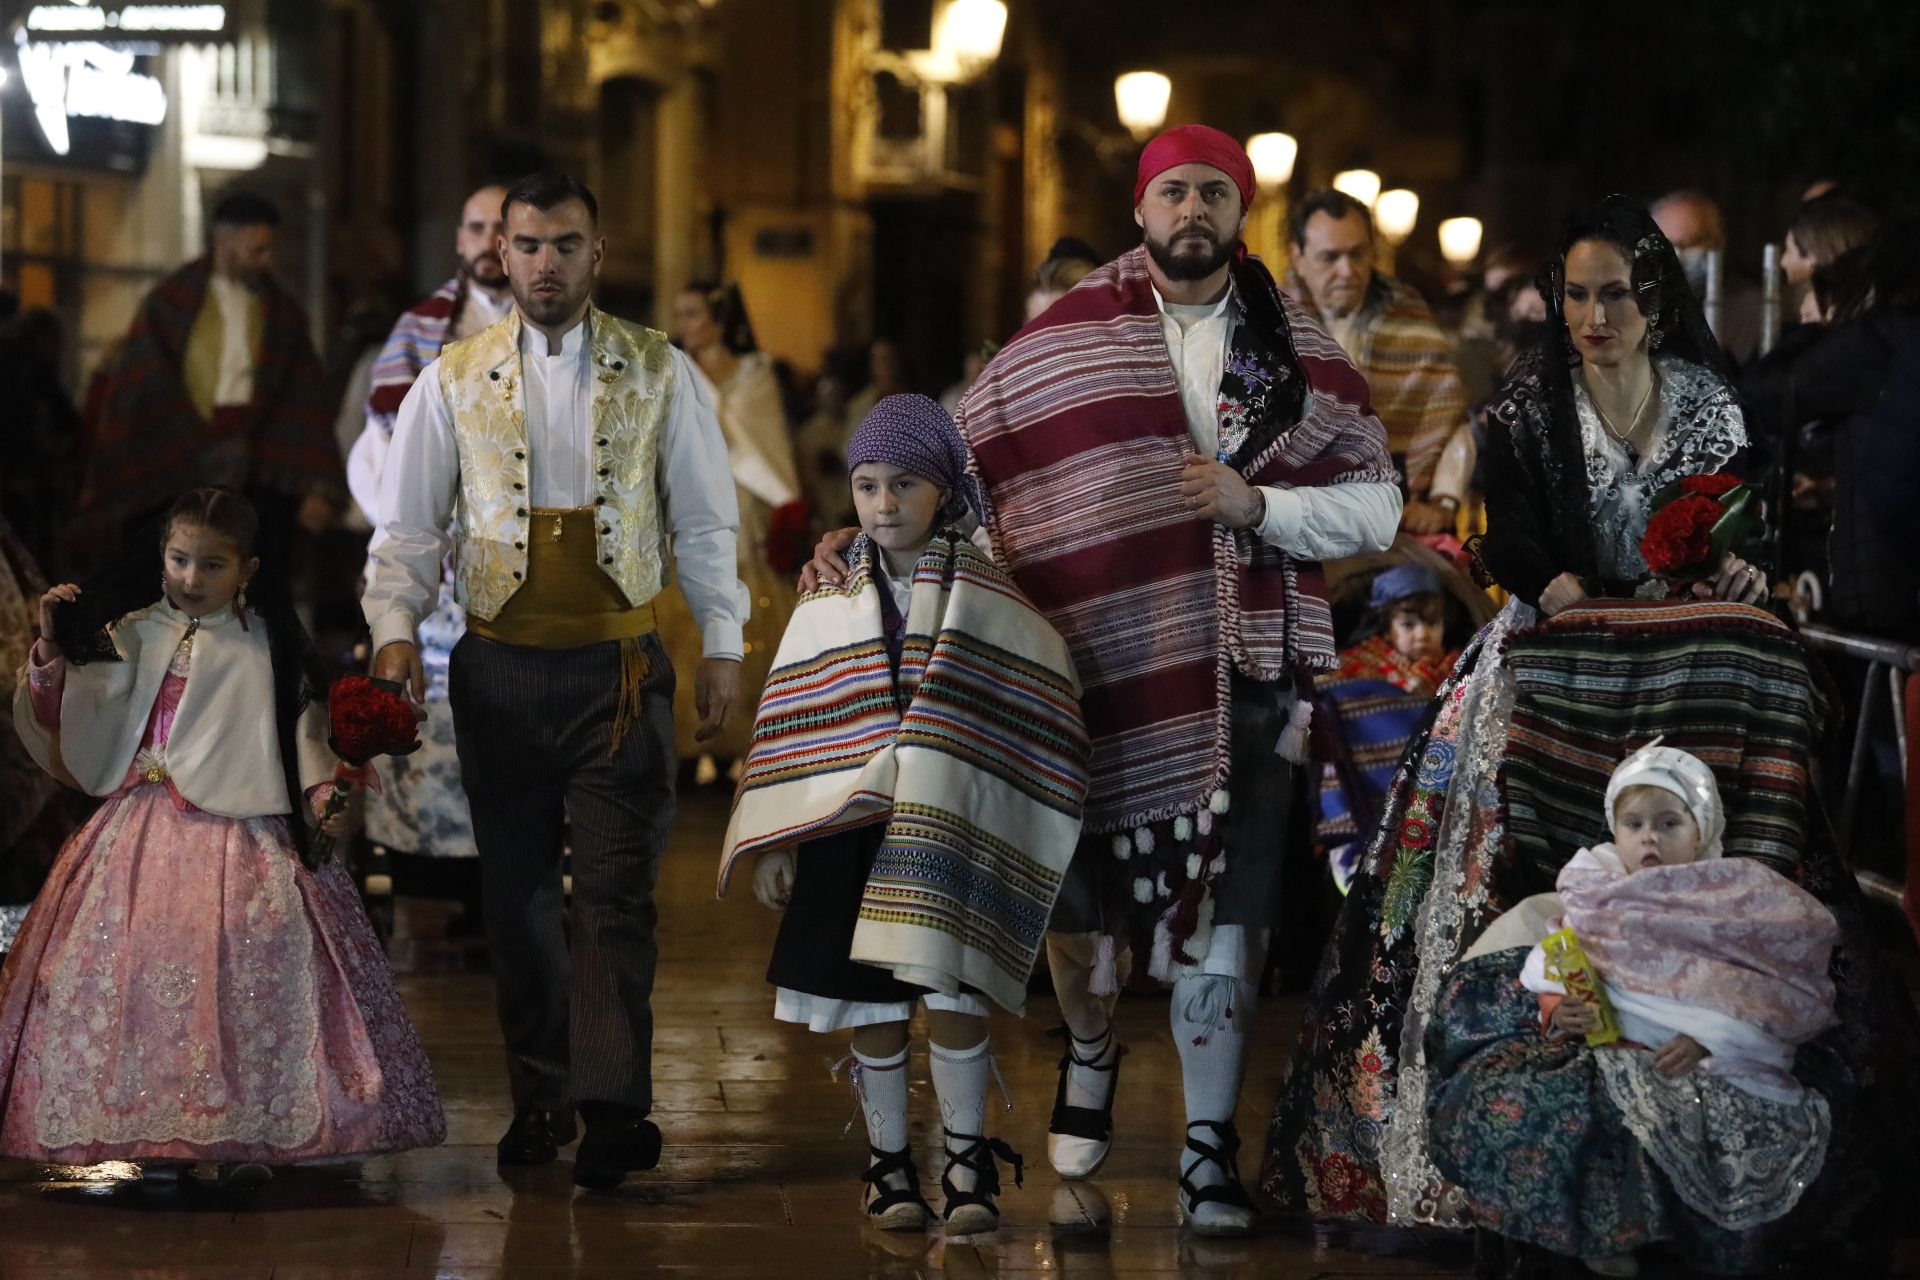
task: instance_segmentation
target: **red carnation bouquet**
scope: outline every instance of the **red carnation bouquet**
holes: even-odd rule
[[[418,729],[421,717],[399,683],[351,674],[336,681],[329,691],[330,747],[340,759],[335,771],[335,787],[321,818],[336,816],[346,805],[353,785],[359,784],[379,792],[380,786],[372,762],[378,755],[407,755],[420,748]],[[322,865],[332,857],[333,838],[317,832],[310,844],[314,865]]]
[[[1758,513],[1753,492],[1739,476],[1723,473],[1685,477],[1661,490],[1654,498],[1654,512],[1640,543],[1643,557],[1653,575],[1675,583],[1688,583],[1710,577],[1730,550],[1757,533]]]

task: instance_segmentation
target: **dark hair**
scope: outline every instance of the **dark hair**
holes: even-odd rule
[[[1440,622],[1445,620],[1445,597],[1440,591],[1418,591],[1392,600],[1379,608],[1378,613],[1383,624],[1389,624],[1398,617],[1405,614],[1414,614],[1425,620]]]
[[[1306,226],[1313,215],[1321,213],[1336,221],[1342,221],[1356,213],[1360,215],[1371,239],[1374,228],[1372,216],[1366,205],[1343,192],[1329,188],[1310,193],[1292,210],[1290,227],[1291,241],[1295,246],[1304,246]]]
[[[1600,241],[1613,247],[1629,265],[1633,300],[1650,325],[1649,347],[1706,367],[1724,380],[1728,377],[1725,353],[1709,329],[1674,248],[1646,209],[1624,195],[1615,194],[1573,212],[1567,219],[1553,257],[1549,261],[1538,284],[1570,369],[1581,361],[1567,329],[1564,305],[1565,261],[1572,248],[1585,241]]]
[[[1889,309],[1907,312],[1920,311],[1920,215],[1905,214],[1885,223],[1865,255],[1864,270],[1871,293],[1870,305],[1876,309]]]
[[[1836,323],[1855,317],[1868,307],[1872,302],[1871,249],[1864,245],[1845,251],[1815,267],[1809,283],[1823,319],[1830,314]]]
[[[682,292],[699,294],[710,317],[719,329],[723,345],[734,354],[747,354],[758,350],[758,344],[738,284],[732,281],[723,285],[710,281],[693,281],[684,286]]]
[[[243,558],[252,557],[257,543],[259,524],[257,513],[246,499],[228,490],[210,487],[189,491],[174,502],[163,522],[161,532],[162,549],[177,525],[183,524],[219,534],[232,540]]]
[[[246,227],[251,226],[279,227],[282,219],[279,209],[273,202],[255,193],[241,191],[223,195],[214,208],[212,222],[214,226]]]
[[[326,680],[309,637],[296,612],[284,571],[258,575],[248,584],[248,615],[264,628],[270,649],[277,735],[290,808],[289,835],[297,850],[304,854],[307,847],[306,802],[299,774],[297,723],[309,704],[323,702]],[[123,660],[109,628],[121,618],[154,602],[152,525],[138,535],[121,561],[87,583],[79,600],[59,608],[54,615],[55,639],[70,664]],[[244,556],[252,556],[258,535],[258,514],[245,498],[228,490],[203,488],[181,495],[162,518],[158,540],[162,546],[176,524],[189,524],[231,538]]]
[[[586,208],[591,222],[598,224],[598,200],[584,182],[566,173],[554,170],[544,170],[521,177],[509,186],[502,203],[502,220],[506,219],[513,205],[523,204],[542,212],[549,211],[571,201],[578,201]]]
[[[1879,226],[1878,216],[1863,205],[1844,196],[1829,194],[1803,203],[1787,230],[1801,252],[1818,267],[1834,262],[1843,254],[1870,242]]]

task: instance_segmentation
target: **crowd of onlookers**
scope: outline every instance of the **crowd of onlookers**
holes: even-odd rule
[[[1776,511],[1773,573],[1798,589],[1801,614],[1889,638],[1920,638],[1920,567],[1897,553],[1906,512],[1920,486],[1920,219],[1882,216],[1844,191],[1824,182],[1811,189],[1781,233],[1777,288],[1770,290],[1723,259],[1714,323],[1739,381],[1756,447],[1748,468],[1763,473]],[[1374,385],[1375,400],[1409,482],[1407,532],[1425,536],[1470,533],[1477,497],[1473,464],[1485,430],[1481,414],[1517,353],[1539,337],[1549,319],[1536,277],[1544,253],[1512,241],[1490,246],[1473,272],[1442,278],[1410,269],[1406,285],[1378,269],[1368,211],[1335,193],[1319,193],[1294,206],[1288,289],[1314,308]],[[17,538],[50,569],[72,570],[67,537],[82,485],[88,441],[86,395],[71,383],[62,322],[51,309],[19,311],[12,295],[0,294],[0,382],[8,393],[7,466],[0,481],[0,508]],[[961,355],[961,377],[945,386],[917,377],[903,348],[885,336],[828,350],[811,372],[768,359],[779,388],[779,416],[812,529],[838,527],[851,516],[844,484],[843,443],[874,401],[897,390],[923,390],[955,409],[1003,335],[985,335]],[[1723,214],[1709,196],[1675,192],[1652,205],[1697,292],[1707,289],[1709,256],[1727,251]],[[1023,309],[1030,320],[1096,268],[1105,255],[1079,238],[1065,237],[1034,267]],[[1427,324],[1445,341],[1427,380],[1408,389],[1426,411],[1426,421],[1397,422],[1388,351],[1419,340]],[[758,345],[737,287],[714,293],[714,318],[728,350],[748,354]],[[320,570],[314,580],[323,593],[351,575]],[[343,422],[362,390],[344,376]],[[1343,313],[1335,302],[1348,279],[1356,279],[1353,305]]]

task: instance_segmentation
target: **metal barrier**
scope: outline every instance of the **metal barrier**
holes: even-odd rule
[[[1799,629],[1803,642],[1816,651],[1852,658],[1867,663],[1837,828],[1841,849],[1851,851],[1870,754],[1874,711],[1880,692],[1884,690],[1891,706],[1904,798],[1908,774],[1909,748],[1906,721],[1906,686],[1908,677],[1920,671],[1920,646],[1855,634],[1814,623],[1803,623]],[[1905,885],[1877,872],[1856,870],[1856,878],[1864,895],[1874,901],[1902,911]]]

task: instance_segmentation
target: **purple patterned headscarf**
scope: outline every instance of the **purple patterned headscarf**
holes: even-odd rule
[[[968,450],[951,417],[939,403],[924,395],[900,392],[883,397],[870,410],[850,440],[847,453],[849,472],[863,463],[878,462],[895,466],[930,480],[950,495],[939,516],[941,522],[950,522],[969,512],[978,520],[984,508],[977,482],[967,471]]]

